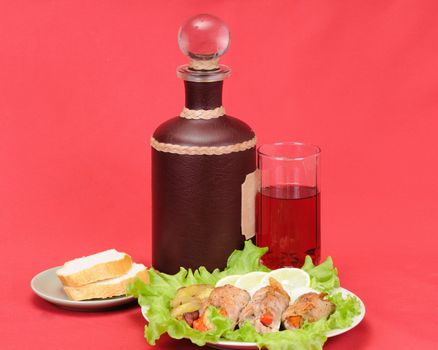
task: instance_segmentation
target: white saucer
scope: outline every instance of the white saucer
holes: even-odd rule
[[[123,296],[104,299],[98,299],[79,301],[73,301],[68,298],[63,289],[61,283],[56,276],[56,272],[61,266],[49,269],[38,274],[31,280],[31,288],[38,296],[52,303],[64,308],[73,310],[84,311],[94,311],[104,309],[112,308],[132,302],[136,300],[136,298]]]
[[[364,303],[353,293],[344,288],[339,288],[333,291],[336,292],[341,292],[344,298],[348,295],[354,296],[359,300],[361,309],[361,313],[353,318],[352,324],[348,328],[336,329],[329,331],[326,335],[328,338],[336,336],[344,333],[349,331],[358,325],[362,321],[364,317],[366,312]],[[253,350],[258,350],[256,343],[250,342],[246,342],[224,341],[226,340],[215,343],[207,343],[207,345],[213,348],[224,350],[234,350],[238,349]],[[141,309],[144,318],[148,321],[146,314],[148,307],[144,305]]]

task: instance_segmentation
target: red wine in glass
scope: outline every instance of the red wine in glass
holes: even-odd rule
[[[320,257],[320,194],[316,187],[303,186],[292,184],[265,187],[261,188],[257,198],[258,212],[257,245],[262,247],[269,246],[269,252],[262,257],[262,263],[272,269],[288,266],[299,267],[303,265],[306,255],[310,255],[315,264],[319,263]]]

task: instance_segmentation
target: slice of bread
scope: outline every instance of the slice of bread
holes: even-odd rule
[[[64,286],[64,289],[69,298],[73,300],[80,300],[108,298],[116,296],[120,296],[125,294],[127,285],[132,282],[135,278],[139,278],[147,284],[149,279],[146,267],[142,264],[133,263],[131,269],[125,274],[116,278],[106,280],[89,284],[81,287],[74,287]]]
[[[125,253],[119,252],[114,249],[110,249],[99,253],[66,262],[63,267],[56,271],[58,277],[64,286],[79,287],[90,283],[113,278],[126,274],[130,269],[132,265],[132,260],[130,256]]]

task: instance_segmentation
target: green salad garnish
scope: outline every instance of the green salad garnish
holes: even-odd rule
[[[286,330],[270,333],[260,334],[248,323],[236,330],[230,330],[231,321],[220,314],[215,308],[211,308],[209,322],[214,326],[211,330],[200,332],[192,328],[184,321],[177,320],[171,316],[170,303],[179,288],[195,284],[210,284],[215,285],[217,281],[226,276],[257,271],[271,271],[266,267],[260,264],[260,258],[267,252],[267,248],[256,247],[251,241],[246,241],[244,249],[234,251],[228,259],[227,266],[223,271],[217,269],[211,272],[202,267],[194,271],[181,268],[177,274],[171,275],[160,273],[152,269],[149,272],[150,283],[146,284],[138,279],[128,286],[127,294],[137,297],[139,305],[148,307],[147,316],[149,321],[145,328],[144,335],[149,344],[154,345],[163,333],[168,333],[170,337],[177,339],[188,338],[195,344],[202,346],[209,342],[213,343],[226,340],[232,341],[255,342],[259,348],[265,347],[271,350],[314,350],[321,349],[326,339],[325,335],[328,331],[350,326],[354,316],[360,314],[360,303],[358,299],[352,296],[342,297],[341,293],[334,291],[340,284],[337,271],[330,257],[316,267],[308,256],[302,268],[310,275],[312,288],[329,294],[327,298],[336,305],[336,311],[327,319],[322,319],[313,323],[305,323],[301,329],[293,330]]]

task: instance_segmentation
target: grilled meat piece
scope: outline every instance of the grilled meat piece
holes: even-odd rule
[[[291,305],[283,312],[282,318],[285,328],[291,330],[299,328],[303,325],[304,321],[315,322],[323,318],[327,318],[329,316],[336,310],[336,306],[331,302],[323,298],[328,294],[324,293],[307,293],[302,295]]]
[[[212,291],[207,301],[203,305],[200,311],[200,315],[199,319],[193,322],[193,328],[194,328],[200,331],[204,331],[210,329],[210,327],[207,323],[205,316],[208,307],[213,306],[217,308],[221,314],[230,319],[233,323],[233,329],[237,323],[240,314],[242,310],[248,303],[251,297],[247,291],[230,285],[224,285],[216,288]]]
[[[273,278],[269,278],[270,285],[262,288],[256,292],[247,306],[242,311],[239,318],[239,326],[243,325],[245,321],[250,322],[255,328],[258,333],[266,333],[280,330],[282,312],[287,308],[290,301],[290,298],[286,291],[282,288],[281,284]]]

